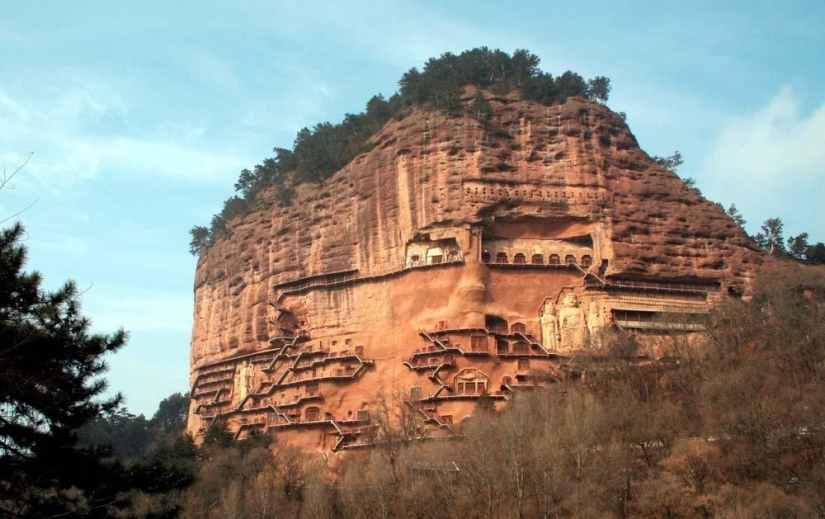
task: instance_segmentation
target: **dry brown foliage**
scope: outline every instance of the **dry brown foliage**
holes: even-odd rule
[[[588,383],[564,384],[516,396],[503,412],[479,412],[459,425],[460,440],[421,441],[412,416],[393,429],[391,415],[406,416],[390,398],[384,401],[380,436],[387,441],[370,451],[348,454],[333,473],[295,451],[275,449],[275,460],[267,449],[222,452],[203,463],[201,477],[188,496],[186,517],[387,517],[416,518],[515,517],[772,518],[825,516],[825,280],[821,270],[801,269],[790,275],[762,277],[751,301],[729,300],[720,305],[705,336],[689,342],[680,334],[662,338],[671,362],[634,362],[632,354],[638,347],[633,337],[612,337],[613,359],[598,366],[588,366]]]

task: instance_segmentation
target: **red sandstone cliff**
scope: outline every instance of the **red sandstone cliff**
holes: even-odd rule
[[[212,420],[224,419],[239,436],[251,429],[283,435],[285,441],[330,452],[378,442],[374,413],[390,399],[416,415],[421,423],[415,434],[446,434],[474,409],[476,399],[487,393],[499,406],[517,390],[530,390],[545,381],[584,376],[571,361],[600,354],[605,330],[637,333],[655,357],[657,337],[701,331],[707,309],[727,293],[742,294],[764,257],[722,209],[697,195],[643,152],[622,119],[603,106],[576,98],[552,107],[521,101],[515,95],[490,99],[494,112],[489,121],[416,107],[400,121],[394,119],[371,139],[374,146],[321,185],[301,184],[290,206],[278,206],[274,192],[264,192],[253,212],[229,222],[228,229],[199,259],[195,283],[195,313],[191,349],[192,410],[188,429],[197,435]]]
[[[442,227],[537,215],[558,221],[561,227],[570,228],[577,222],[603,222],[603,257],[609,262],[603,276],[684,280],[703,283],[723,280],[741,287],[760,258],[750,247],[748,238],[718,207],[689,190],[676,175],[656,165],[640,148],[624,121],[606,107],[577,98],[550,108],[511,97],[491,99],[495,112],[489,125],[470,116],[450,117],[446,113],[416,108],[401,121],[391,121],[372,139],[376,147],[356,159],[322,185],[301,184],[290,207],[278,207],[271,193],[265,194],[258,209],[232,222],[227,233],[200,257],[195,280],[196,309],[192,340],[193,366],[233,350],[263,347],[271,336],[271,305],[278,284],[309,276],[355,270],[361,277],[403,267],[405,245],[417,234]]]

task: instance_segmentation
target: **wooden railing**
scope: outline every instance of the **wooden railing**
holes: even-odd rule
[[[706,294],[717,291],[719,287],[706,285],[694,285],[639,281],[608,279],[604,281],[604,288],[625,288],[635,290],[644,290],[682,293],[701,294]]]
[[[371,275],[364,276],[348,275],[343,275],[333,279],[314,279],[305,283],[299,283],[282,290],[275,302],[276,303],[286,296],[304,292],[309,290],[331,288],[357,283],[383,279],[394,276],[413,270],[450,266],[464,263],[463,257],[457,259],[449,260],[438,263],[427,264],[423,264],[415,266],[410,265],[402,268]],[[287,285],[286,282],[281,285]]]

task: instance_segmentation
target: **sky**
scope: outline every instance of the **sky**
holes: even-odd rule
[[[753,235],[766,218],[781,217],[787,236],[807,231],[813,241],[825,241],[825,214],[821,208],[825,184],[825,1],[801,1],[519,2],[447,1],[318,2],[308,1],[75,1],[1,0],[0,5],[0,167],[10,174],[32,154],[8,190],[0,191],[0,221],[14,216],[27,226],[28,269],[41,271],[50,290],[73,278],[83,291],[84,310],[99,333],[122,327],[130,333],[129,345],[108,359],[110,390],[123,392],[130,412],[152,415],[162,397],[187,389],[195,258],[188,253],[189,228],[206,224],[231,193],[239,172],[272,156],[272,147],[290,147],[298,129],[361,111],[372,94],[394,94],[400,74],[434,56],[484,45],[509,51],[524,47],[541,57],[541,68],[556,75],[570,69],[587,78],[602,74],[611,78],[613,89],[607,106],[624,113],[642,148],[652,155],[668,155],[679,149],[686,161],[678,173],[694,178],[707,198],[740,208]]]

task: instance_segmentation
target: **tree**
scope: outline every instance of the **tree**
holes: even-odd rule
[[[683,182],[686,187],[692,191],[697,195],[702,196],[701,190],[697,186],[697,182],[695,178],[691,177],[683,178]]]
[[[160,403],[158,409],[152,418],[150,423],[152,428],[156,430],[158,434],[166,434],[179,435],[184,431],[188,415],[190,400],[188,394],[177,392],[163,399]]]
[[[744,230],[744,228],[746,221],[743,216],[739,211],[737,207],[732,203],[726,212],[734,221],[740,228]]]
[[[684,162],[681,152],[676,149],[671,156],[664,157],[660,156],[653,156],[651,157],[658,165],[667,169],[676,174],[678,169]],[[696,178],[691,177],[687,177],[682,179],[686,187],[692,191],[698,196],[702,196],[702,192],[697,186]]]
[[[572,96],[587,96],[587,85],[582,77],[577,73],[570,71],[565,71],[556,81],[556,95],[559,102],[565,102],[566,98]]]
[[[481,90],[477,90],[474,97],[472,108],[473,114],[481,121],[488,121],[492,115],[492,106]]]
[[[87,424],[78,431],[79,445],[88,448],[104,445],[109,447],[112,455],[122,460],[135,459],[142,455],[152,439],[149,422],[142,414],[136,416],[128,411],[125,407],[120,407],[113,412],[106,416],[96,418]]]
[[[485,391],[479,398],[476,403],[476,409],[480,412],[486,413],[490,413],[495,412],[495,403],[489,394]]]
[[[679,166],[685,163],[679,150],[675,150],[671,156],[664,157],[660,156],[655,156],[651,157],[657,164],[675,173],[677,172]]]
[[[215,448],[230,448],[234,443],[234,437],[228,428],[228,424],[224,421],[214,421],[207,429],[204,436],[203,446]]]
[[[538,65],[540,61],[538,57],[525,49],[518,49],[512,54],[513,77],[517,85],[521,85],[526,81],[535,76],[539,73]]]
[[[758,246],[765,250],[771,254],[781,255],[785,253],[785,247],[783,235],[783,229],[784,225],[781,219],[777,218],[770,218],[761,225],[762,232],[758,233],[754,238]]]
[[[805,253],[805,257],[806,261],[816,264],[825,264],[825,243],[819,242],[814,245],[809,246]]]
[[[189,249],[191,254],[198,256],[212,243],[212,232],[208,227],[202,226],[195,226],[190,231],[191,240]]]
[[[805,259],[805,254],[809,248],[808,239],[808,233],[804,232],[796,236],[789,237],[787,241],[788,247],[788,253],[794,258],[800,260]]]
[[[403,120],[411,105],[422,105],[427,109],[441,109],[453,116],[461,115],[465,107],[461,99],[465,87],[472,86],[491,90],[495,95],[506,95],[516,88],[524,100],[539,102],[547,106],[564,102],[568,96],[582,96],[603,102],[607,101],[611,87],[608,77],[598,76],[587,82],[578,74],[568,71],[557,78],[539,69],[539,58],[525,49],[518,49],[511,55],[498,49],[481,47],[464,51],[459,56],[449,52],[428,60],[422,70],[413,68],[403,74],[398,83],[399,90],[387,100],[379,94],[369,100],[363,113],[346,115],[339,124],[321,123],[311,128],[304,128],[297,133],[292,149],[275,148],[276,155],[251,169],[242,169],[234,189],[242,196],[229,199],[219,214],[214,215],[208,228],[196,227],[191,230],[190,252],[199,255],[225,233],[227,224],[232,217],[245,214],[255,207],[256,198],[266,187],[273,186],[276,200],[281,207],[290,205],[297,185],[308,182],[321,183],[356,157],[375,145],[369,139],[392,118]],[[472,110],[480,120],[492,114],[477,96]]]
[[[589,80],[588,85],[588,97],[602,103],[607,103],[611,89],[610,79],[604,76],[598,76]]]
[[[108,369],[102,357],[119,349],[126,343],[126,333],[120,330],[110,335],[89,333],[90,320],[81,314],[79,293],[75,284],[71,281],[53,293],[41,289],[41,276],[38,272],[25,273],[26,249],[20,243],[24,230],[19,223],[0,232],[0,514],[15,517],[41,517],[85,512],[103,516],[102,509],[113,502],[124,481],[116,467],[101,461],[105,451],[77,448],[77,429],[93,419],[116,408],[121,399],[120,394],[105,399],[101,398],[107,382],[99,377]]]
[[[96,445],[107,445],[111,447],[112,454],[124,461],[139,458],[145,459],[152,451],[171,446],[183,436],[188,415],[189,399],[187,394],[177,392],[163,399],[151,420],[147,420],[142,414],[135,416],[124,407],[120,406],[111,413],[94,419],[79,431],[80,445],[90,447]]]

